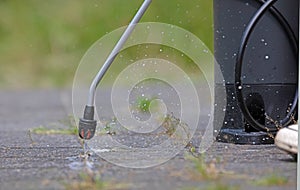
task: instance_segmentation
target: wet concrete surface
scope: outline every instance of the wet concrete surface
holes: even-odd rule
[[[66,93],[58,90],[16,90],[0,92],[0,127],[1,131],[0,146],[0,189],[65,189],[65,184],[72,183],[79,175],[87,171],[83,168],[72,169],[72,164],[82,151],[82,146],[76,136],[68,135],[45,135],[29,134],[28,130],[40,126],[50,126],[66,118],[71,114],[70,109],[66,107],[61,95]],[[194,162],[189,159],[191,155],[188,147],[169,161],[156,167],[141,169],[130,169],[114,165],[95,155],[90,156],[90,160],[93,165],[92,170],[100,174],[103,181],[112,182],[111,189],[114,189],[114,184],[125,184],[123,189],[185,189],[189,188],[200,189],[212,189],[216,183],[220,183],[227,186],[233,190],[235,186],[239,189],[281,189],[292,190],[296,189],[296,176],[297,164],[291,156],[279,150],[273,145],[244,145],[246,146],[219,143],[215,143],[205,154],[205,159],[208,164],[215,160],[220,160],[214,167],[222,174],[216,179],[202,179],[200,173],[195,169]],[[280,186],[267,186],[255,185],[254,182],[274,174],[287,178],[289,182]],[[115,156],[119,155],[114,152]]]

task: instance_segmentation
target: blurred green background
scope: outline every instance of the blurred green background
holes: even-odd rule
[[[71,87],[74,75],[77,67],[83,55],[92,44],[102,36],[122,26],[127,25],[142,2],[144,0],[0,0],[0,88],[44,88]],[[188,30],[198,36],[212,51],[213,45],[213,30],[212,7],[212,0],[153,0],[153,2],[143,18],[141,22],[160,22],[173,24]]]

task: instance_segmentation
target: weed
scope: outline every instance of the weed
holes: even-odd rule
[[[115,127],[116,123],[116,120],[112,120],[111,122],[107,122],[104,127],[104,133],[100,131],[99,134],[105,134],[112,135],[116,135],[116,130],[115,132],[116,128],[115,130],[116,126]]]
[[[151,100],[152,102],[153,98],[142,97],[138,97],[137,100],[137,106],[136,106],[138,110],[142,112],[148,113],[150,112],[150,108]]]
[[[64,135],[73,135],[77,134],[77,128],[73,128],[63,129],[64,128],[50,129],[49,128],[42,126],[35,128],[30,130],[30,132],[34,134],[49,135],[61,134]]]
[[[172,136],[176,130],[180,123],[180,120],[176,118],[172,115],[167,115],[164,120],[163,125],[162,123],[163,129],[164,127],[166,131],[165,132],[167,135]]]
[[[94,190],[122,190],[130,188],[128,184],[120,183],[114,183],[109,181],[105,181],[102,179],[101,179],[100,175],[96,175],[95,173],[88,172],[90,173],[80,173],[78,179],[72,181],[67,183],[64,183],[64,186],[66,190],[87,190],[85,189]]]
[[[209,186],[204,189],[206,190],[239,190],[240,188],[239,186],[235,186],[228,184],[216,183],[218,184],[214,184]]]
[[[30,136],[33,132],[33,134],[50,135],[60,134],[65,135],[77,135],[78,133],[78,129],[73,118],[74,117],[69,116],[68,119],[67,119],[60,121],[60,125],[56,124],[52,124],[50,127],[40,126],[36,128],[30,129],[29,132]],[[67,126],[67,128],[61,126],[61,123],[63,126]],[[31,136],[30,137],[31,139]]]
[[[166,131],[164,132],[168,135],[171,136],[175,133],[177,129],[179,129],[184,130],[181,132],[184,132],[186,136],[187,139],[190,139],[190,135],[188,125],[180,120],[181,119],[176,118],[173,114],[167,114],[169,115],[165,116],[164,121],[162,125],[163,129],[164,127]]]
[[[217,182],[202,188],[195,187],[185,188],[182,190],[201,190],[199,189],[204,190],[238,190],[241,188],[238,186],[234,186],[229,184],[225,184],[218,182]]]
[[[205,162],[205,155],[202,154],[196,157],[194,156],[188,156],[187,159],[191,160],[193,163],[194,169],[196,170],[192,171],[191,172],[192,176],[191,177],[195,179],[214,180],[219,179],[220,177],[220,173],[221,173],[216,167],[216,161],[214,160],[208,163]]]
[[[275,175],[277,174],[271,174],[273,175],[266,176],[262,178],[255,181],[254,182],[255,185],[260,186],[283,186],[287,184],[288,183],[288,179],[286,177]]]
[[[105,182],[100,179],[100,177],[96,177],[91,175],[85,174],[80,174],[79,177],[79,179],[75,181],[70,182],[72,183],[65,184],[65,189],[68,190],[85,190],[83,189],[98,190],[98,189],[100,190],[104,189],[105,185],[106,185]]]
[[[33,139],[31,134],[31,130],[28,130],[27,134],[28,134],[29,139],[31,143],[30,142],[31,146],[36,144],[36,143]]]

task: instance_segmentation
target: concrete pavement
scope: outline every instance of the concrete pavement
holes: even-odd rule
[[[87,171],[79,165],[74,170],[74,163],[80,163],[79,155],[82,151],[82,147],[75,135],[47,135],[29,134],[28,130],[40,126],[50,127],[57,126],[68,128],[61,120],[65,120],[71,113],[65,106],[65,101],[62,94],[66,95],[66,91],[54,90],[9,90],[0,92],[0,127],[1,131],[0,146],[0,189],[65,189],[67,184],[77,180],[79,175]],[[213,185],[219,183],[228,189],[283,189],[292,190],[296,189],[296,178],[297,164],[293,160],[291,156],[277,149],[274,145],[254,146],[244,146],[218,143],[214,143],[205,155],[207,166],[213,166],[218,173],[218,179],[203,179],[200,172],[195,169],[195,162],[190,160],[188,148],[166,163],[153,168],[141,169],[130,169],[116,166],[95,155],[91,156],[90,161],[93,165],[92,171],[100,174],[103,181],[111,184],[110,189],[115,189],[118,184],[126,184],[121,188],[128,189],[214,189],[221,188]],[[282,185],[256,185],[260,179],[266,179],[274,174],[279,177],[286,178],[287,182]]]

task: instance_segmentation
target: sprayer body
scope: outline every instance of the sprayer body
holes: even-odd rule
[[[290,105],[293,101],[295,92],[297,87],[298,73],[298,69],[297,65],[298,61],[297,56],[293,50],[293,47],[286,32],[279,22],[271,13],[267,12],[257,26],[251,35],[246,51],[243,64],[242,78],[243,82],[243,92],[247,106],[253,117],[260,123],[268,127],[274,127],[274,121],[279,121],[285,117]],[[249,21],[253,15],[261,5],[258,0],[214,0],[214,23],[215,39],[214,43],[216,62],[216,66],[220,67],[223,77],[225,81],[217,81],[221,77],[216,77],[215,89],[216,91],[216,104],[222,100],[217,97],[218,92],[225,87],[227,96],[227,103],[225,116],[221,130],[217,132],[216,137],[218,141],[242,144],[260,144],[271,143],[274,141],[266,135],[256,130],[246,122],[238,106],[234,91],[234,82],[236,57],[240,44],[243,33]],[[294,33],[298,36],[299,16],[299,0],[294,0],[286,1],[280,0],[274,5],[285,18],[293,29]],[[220,112],[222,108],[215,107],[216,112]]]

